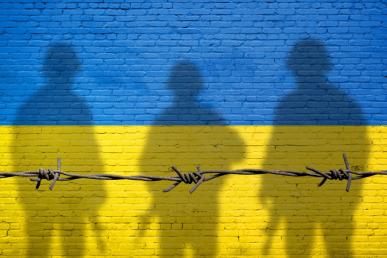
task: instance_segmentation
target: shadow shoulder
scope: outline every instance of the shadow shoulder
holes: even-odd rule
[[[81,122],[84,123],[92,123],[92,115],[89,107],[83,97],[78,96],[70,91],[62,92],[59,94],[53,90],[49,90],[44,87],[27,98],[25,102],[20,105],[15,114],[14,124],[32,124],[36,123],[59,124],[71,123],[72,120],[75,123]]]

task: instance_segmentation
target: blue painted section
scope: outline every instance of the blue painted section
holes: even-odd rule
[[[0,7],[0,125],[31,124],[37,125],[59,124],[134,125],[171,124],[199,125],[204,124],[262,125],[283,124],[306,125],[369,125],[387,124],[386,45],[384,7],[383,1],[289,1],[234,1],[230,2],[204,1],[146,1],[142,2],[120,1],[105,3],[99,0],[50,2],[28,1],[1,1]]]

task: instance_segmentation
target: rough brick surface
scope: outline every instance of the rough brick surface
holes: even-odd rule
[[[211,106],[231,124],[272,124],[276,107],[283,97],[296,87],[294,73],[287,63],[293,48],[303,39],[312,39],[320,43],[326,50],[326,57],[331,65],[326,70],[324,79],[350,96],[362,108],[367,122],[371,124],[386,124],[385,77],[385,40],[383,12],[385,5],[381,0],[359,1],[280,1],[116,1],[106,3],[102,1],[1,1],[0,51],[1,91],[0,123],[37,124],[74,123],[70,116],[66,118],[56,112],[47,120],[25,117],[23,121],[15,121],[17,109],[45,85],[49,87],[55,63],[66,58],[66,65],[75,72],[71,82],[75,94],[84,98],[93,115],[93,124],[152,124],[165,107],[172,105],[174,92],[168,87],[175,66],[185,60],[193,64],[198,72],[190,82],[203,83],[197,99],[199,106]],[[42,106],[34,106],[36,114],[47,112],[47,102],[58,102],[69,109],[74,108],[67,99],[59,96],[66,95],[66,89],[57,89],[55,100],[51,93],[40,92]],[[184,117],[170,117],[164,120],[163,124],[220,124],[211,119],[211,113],[200,116]],[[328,118],[316,122],[301,118],[297,124],[362,124],[350,119],[338,122]],[[334,113],[337,108],[348,104],[337,97],[336,103],[327,106]],[[85,124],[91,123],[81,118],[76,123]],[[70,52],[65,58],[57,53]],[[314,66],[313,71],[320,71],[322,67]],[[294,119],[285,124],[295,124]],[[64,74],[62,79],[71,79]]]
[[[0,0],[0,171],[15,171],[56,167],[56,157],[62,157],[63,170],[80,173],[100,173],[172,175],[169,167],[174,164],[185,171],[200,165],[203,169],[265,168],[302,170],[306,164],[323,169],[343,167],[341,154],[348,153],[353,169],[385,170],[386,129],[385,38],[385,2],[378,0],[356,1],[319,1],[297,0],[259,1],[122,1],[82,0],[56,1]],[[169,194],[160,192],[169,185],[162,182],[91,181],[59,182],[51,193],[44,183],[41,191],[35,191],[33,183],[22,179],[2,179],[0,191],[0,255],[6,257],[258,257],[382,257],[387,253],[386,178],[376,177],[354,182],[350,193],[345,193],[345,182],[330,182],[322,188],[317,188],[315,179],[299,178],[231,176],[205,183],[192,195],[188,194],[189,186],[180,186]]]
[[[26,180],[1,179],[0,206],[2,210],[0,226],[0,249],[3,256],[26,257],[81,257],[180,257],[184,255],[196,257],[283,257],[287,255],[291,257],[383,257],[386,251],[386,178],[376,177],[354,182],[349,193],[345,192],[345,181],[330,182],[321,188],[317,187],[319,179],[285,178],[273,176],[231,176],[203,184],[192,196],[187,192],[192,186],[180,186],[169,194],[161,191],[170,184],[165,182],[113,181],[98,182],[83,180],[72,182],[58,182],[54,191],[50,193],[47,182],[43,184],[40,191],[35,191],[33,183]],[[1,171],[56,167],[56,157],[61,156],[63,170],[81,173],[99,172],[132,175],[141,174],[172,175],[169,166],[174,164],[184,171],[195,169],[198,164],[204,169],[229,169],[245,167],[283,168],[302,170],[306,164],[320,169],[343,168],[341,153],[347,153],[354,170],[377,170],[387,167],[383,151],[386,145],[386,127],[340,126],[253,126],[77,126],[1,126]]]

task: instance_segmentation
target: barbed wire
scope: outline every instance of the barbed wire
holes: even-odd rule
[[[387,175],[387,171],[376,171],[358,172],[352,171],[346,154],[343,154],[343,158],[345,169],[332,169],[326,172],[321,171],[307,166],[304,172],[297,171],[277,170],[253,169],[223,170],[203,170],[198,166],[194,172],[190,172],[184,173],[174,166],[171,167],[177,176],[154,176],[150,175],[126,176],[111,174],[77,174],[61,171],[61,159],[57,159],[57,170],[45,169],[39,169],[36,171],[10,172],[0,172],[0,179],[14,177],[29,177],[31,181],[36,181],[36,190],[40,187],[42,180],[47,180],[51,182],[49,189],[53,190],[57,181],[70,181],[80,179],[109,180],[127,180],[154,181],[172,181],[173,183],[167,188],[162,191],[169,192],[182,183],[187,184],[195,184],[188,192],[192,193],[203,183],[227,175],[262,175],[267,174],[298,177],[311,177],[322,178],[318,186],[323,186],[329,180],[347,180],[346,191],[349,192],[352,180],[357,180],[377,175]]]

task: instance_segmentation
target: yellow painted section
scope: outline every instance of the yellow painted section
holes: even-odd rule
[[[181,185],[168,194],[161,191],[171,183],[163,182],[79,180],[69,182],[58,182],[53,192],[48,190],[48,182],[43,182],[40,191],[34,190],[34,183],[24,178],[0,179],[0,256],[8,257],[236,257],[385,257],[387,250],[387,177],[379,176],[354,182],[350,193],[345,192],[345,181],[329,182],[321,188],[317,187],[319,179],[261,175],[257,176],[229,176],[204,183],[194,194],[187,193],[191,186]],[[56,168],[56,158],[61,157],[63,171],[82,173],[113,173],[125,175],[173,175],[169,166],[175,165],[184,171],[194,170],[197,165],[204,169],[268,168],[304,170],[305,164],[320,169],[343,168],[342,153],[347,153],[353,169],[379,170],[387,168],[387,127],[381,126],[228,126],[0,126],[0,171],[35,170],[39,168]]]

